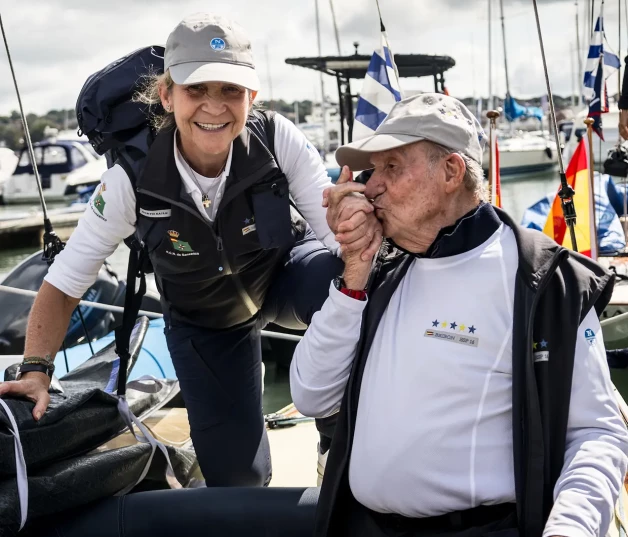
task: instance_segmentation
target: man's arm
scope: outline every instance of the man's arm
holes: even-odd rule
[[[603,343],[601,326],[593,308],[584,319],[578,330],[564,465],[554,490],[555,502],[544,532],[544,536],[589,537],[606,535],[613,518],[613,510],[623,484],[628,464],[628,434],[614,396]],[[585,336],[587,330],[593,330],[594,338],[589,332]]]

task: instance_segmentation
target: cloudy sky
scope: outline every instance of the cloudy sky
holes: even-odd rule
[[[80,88],[88,75],[128,52],[142,46],[165,43],[169,32],[186,14],[211,9],[240,23],[250,35],[262,84],[259,99],[269,99],[272,79],[272,97],[287,99],[320,99],[320,86],[317,74],[306,69],[285,65],[285,57],[317,56],[315,0],[58,0],[0,0],[0,9],[26,111],[42,113],[50,109],[73,107]],[[396,53],[418,53],[448,55],[454,58],[456,66],[445,74],[447,85],[454,96],[488,95],[488,0],[379,0],[392,49]],[[515,97],[541,95],[545,86],[532,0],[504,0],[506,35],[511,91]],[[538,0],[552,86],[557,94],[570,94],[572,86],[572,63],[576,62],[575,0]],[[360,53],[370,54],[380,41],[375,0],[334,0],[342,54],[353,54],[353,42],[358,40]],[[498,0],[493,0],[493,87],[496,94],[504,94],[505,88]],[[4,50],[0,52],[0,115],[18,107]],[[337,54],[329,0],[319,0],[323,55]],[[611,47],[618,51],[618,0],[607,0],[605,8],[606,32]],[[431,79],[403,79],[402,89],[432,90]],[[335,81],[326,76],[326,94],[335,96]],[[623,56],[626,48],[626,18],[622,8]],[[586,1],[579,0],[582,28]],[[609,90],[616,92],[616,81],[612,81]]]

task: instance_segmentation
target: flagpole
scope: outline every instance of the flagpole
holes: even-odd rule
[[[590,218],[592,219],[593,233],[592,242],[592,246],[595,246],[595,252],[591,251],[591,256],[594,260],[597,257],[598,247],[596,215],[594,182],[594,165],[593,142],[593,131],[592,127],[595,119],[588,117],[583,121],[587,127],[587,133],[589,153],[588,164],[590,191],[591,193],[589,203]]]
[[[494,159],[494,141],[496,122],[500,115],[499,111],[493,110],[489,110],[486,115],[489,120],[489,156],[488,179],[489,201],[494,205],[494,190],[495,186],[493,181],[494,175],[494,168],[495,164]]]
[[[397,81],[397,85],[399,89],[400,93],[403,99],[403,93],[401,89],[400,79],[397,66],[395,61],[393,52],[389,44],[387,35],[384,23],[382,18],[379,0],[375,0],[378,12],[380,25],[380,30],[384,38],[387,47],[390,52],[393,68]]]
[[[575,193],[573,188],[567,182],[560,144],[559,133],[557,126],[553,97],[548,72],[540,23],[538,12],[537,0],[533,0],[535,15],[544,71],[551,117],[556,144],[559,168],[559,172],[561,187],[558,193],[561,200],[561,205],[563,212],[564,219],[570,231],[572,246],[573,251],[577,251],[577,245],[575,231],[576,213],[573,198]]]

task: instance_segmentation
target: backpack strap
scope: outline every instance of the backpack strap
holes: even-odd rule
[[[148,262],[148,253],[142,240],[135,233],[124,240],[130,250],[129,255],[123,315],[121,325],[115,329],[116,352],[120,360],[117,391],[118,396],[124,396],[126,391],[127,371],[130,358],[130,340],[146,289],[145,267]],[[114,163],[122,167],[130,181],[135,193],[137,180],[144,162],[143,158],[132,158],[132,152],[121,150],[112,155],[115,159]],[[136,192],[136,201],[135,205],[136,221],[139,217],[140,205],[138,197]],[[139,285],[136,284],[139,278]]]

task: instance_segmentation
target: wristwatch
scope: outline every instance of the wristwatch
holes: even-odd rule
[[[38,372],[45,373],[51,380],[55,369],[54,364],[49,356],[45,357],[29,357],[25,358],[18,368],[16,380],[19,380],[24,373],[31,372]]]
[[[354,299],[363,301],[366,300],[367,295],[365,290],[356,290],[347,288],[344,280],[341,276],[337,276],[333,281],[335,288],[342,293]]]

